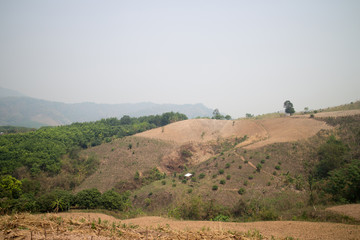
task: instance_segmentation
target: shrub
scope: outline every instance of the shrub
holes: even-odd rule
[[[227,175],[226,178],[228,180],[232,179],[231,178],[231,175]]]
[[[174,183],[173,182],[172,187],[176,187],[176,184]]]
[[[224,173],[224,169],[220,169],[218,172],[220,173],[218,174],[223,174]]]
[[[187,182],[186,178],[185,180],[184,178],[182,181],[183,184],[186,184]]]
[[[212,178],[216,178],[217,176],[217,174],[213,174]]]
[[[230,168],[230,163],[226,163],[225,168]]]
[[[226,182],[223,178],[222,181],[221,179],[219,183],[223,185],[227,183]]]
[[[228,222],[229,220],[229,216],[224,215],[220,214],[221,215],[217,215],[214,219],[211,220],[215,221]]]
[[[256,169],[256,171],[260,172],[262,168],[262,166],[259,162],[259,164],[257,164]]]
[[[187,191],[189,194],[192,193],[193,189],[188,189],[188,191]]]
[[[183,149],[180,153],[182,158],[189,158],[193,156],[192,152],[186,149]]]
[[[166,185],[166,181],[164,180],[163,179],[161,183],[163,184],[161,185]]]
[[[254,179],[253,178],[253,175],[251,175],[247,178],[250,180]]]
[[[151,203],[151,199],[150,198],[146,198],[144,201],[146,207],[148,207]]]
[[[261,164],[264,164],[265,162],[265,160],[263,158],[261,161]]]
[[[240,165],[239,164],[238,169],[242,169],[242,165]]]
[[[278,165],[276,165],[275,168],[276,170],[280,170],[282,168]]]
[[[247,164],[248,162],[248,160],[245,160],[244,163]]]
[[[218,186],[217,185],[213,185],[212,188],[213,192],[214,191],[218,190]]]
[[[199,179],[203,179],[205,176],[204,172],[203,174],[202,172],[199,176]]]
[[[267,154],[266,159],[269,159],[271,157],[268,155]]]
[[[139,180],[140,176],[138,171],[137,170],[134,176],[134,180],[136,181]]]
[[[245,193],[245,189],[244,188],[240,188],[238,191],[238,194],[243,195]]]
[[[243,184],[245,185],[243,186],[247,186],[248,185],[248,181],[246,179]]]

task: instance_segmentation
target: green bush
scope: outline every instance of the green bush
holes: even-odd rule
[[[226,184],[226,181],[222,179],[222,181],[221,179],[219,183],[223,185]]]
[[[338,140],[332,135],[325,144],[321,145],[318,151],[319,160],[320,160],[318,165],[316,167],[316,175],[321,178],[327,177],[330,171],[340,167],[345,164],[344,157],[344,156],[348,149],[347,148],[340,140]]]
[[[276,170],[280,170],[282,168],[278,165],[276,165],[275,168]]]
[[[202,172],[199,176],[199,179],[203,179],[205,176],[204,172],[203,174]]]
[[[262,166],[259,162],[259,164],[257,164],[256,169],[257,172],[260,172],[262,168]]]
[[[108,210],[117,210],[122,211],[126,209],[130,206],[130,202],[129,198],[130,194],[129,192],[126,192],[123,194],[122,195],[112,190],[111,190],[104,192],[101,197],[101,203],[104,208]]]
[[[225,168],[230,168],[230,163],[226,163]]]
[[[75,201],[79,208],[87,209],[91,209],[98,208],[101,204],[101,194],[98,189],[94,188],[90,189],[86,189],[81,191],[76,194]]]
[[[217,185],[213,185],[212,188],[213,192],[214,191],[218,190],[218,186]]]
[[[211,220],[215,221],[228,222],[229,220],[229,216],[227,216],[220,214],[221,215],[217,215],[214,219]]]
[[[221,169],[217,172],[220,174],[224,174],[224,169]]]
[[[244,188],[240,188],[238,191],[238,194],[243,195],[245,193],[245,189]]]
[[[228,180],[232,179],[231,178],[231,175],[227,175],[226,178]]]

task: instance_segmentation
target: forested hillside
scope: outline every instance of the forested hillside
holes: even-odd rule
[[[120,119],[114,118],[104,119],[95,122],[79,123],[74,123],[68,126],[50,127],[44,127],[37,130],[23,133],[9,134],[4,134],[0,136],[0,167],[1,171],[0,190],[0,208],[2,211],[12,209],[17,199],[24,193],[27,199],[30,195],[32,199],[39,194],[42,195],[44,191],[51,190],[51,188],[63,186],[61,180],[54,184],[46,182],[55,179],[59,175],[60,178],[64,176],[71,182],[66,190],[69,190],[81,182],[83,178],[94,172],[98,164],[98,160],[93,156],[86,159],[78,157],[79,150],[99,145],[104,142],[110,142],[115,138],[120,138],[178,121],[188,119],[184,114],[170,112],[159,115],[155,115],[136,118],[132,118],[128,116],[124,116]]]

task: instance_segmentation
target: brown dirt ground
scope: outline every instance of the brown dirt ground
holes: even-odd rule
[[[349,216],[357,220],[360,220],[360,204],[346,204],[348,205],[343,205],[331,207],[326,209],[328,211],[330,211],[342,214],[348,216]]]
[[[349,225],[334,223],[308,222],[284,221],[259,222],[243,223],[220,222],[198,221],[179,221],[158,217],[143,217],[139,218],[121,221],[128,224],[132,223],[144,227],[149,227],[166,226],[166,223],[172,229],[186,231],[198,231],[202,229],[207,229],[220,231],[245,232],[256,229],[265,237],[269,239],[273,236],[282,239],[288,237],[303,239],[360,239],[360,226],[354,225]]]
[[[248,148],[258,148],[272,143],[294,141],[308,138],[314,135],[322,129],[331,128],[323,122],[308,118],[299,118],[285,117],[281,118],[260,120],[223,120],[201,119],[193,119],[174,123],[161,128],[153,129],[136,135],[139,136],[176,142],[182,144],[190,142],[203,142],[214,141],[220,138],[242,137],[247,135],[249,139],[239,145],[240,146]]]
[[[347,116],[356,115],[360,114],[360,109],[357,109],[353,110],[345,110],[341,111],[327,112],[320,112],[313,115],[318,118],[327,117],[336,117]],[[297,118],[309,118],[310,116],[310,114],[306,114],[304,115],[295,115],[292,117]]]
[[[57,214],[42,214],[36,215],[24,214],[9,216],[0,216],[0,239],[90,239],[94,240],[105,239],[290,239],[286,237],[297,239],[360,239],[360,226],[334,223],[308,222],[284,221],[240,223],[224,222],[194,221],[180,221],[159,217],[143,217],[125,220],[120,220],[104,214],[96,213],[61,213]],[[260,238],[260,233],[263,238]]]

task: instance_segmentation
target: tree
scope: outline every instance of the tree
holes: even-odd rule
[[[215,109],[213,112],[213,116],[212,119],[219,119],[217,120],[221,119],[224,119],[224,116],[220,114],[219,109]]]
[[[6,197],[11,199],[20,197],[21,191],[22,182],[13,177],[9,175],[7,175],[0,178],[0,198],[2,198]]]
[[[286,100],[284,103],[285,112],[291,115],[293,115],[295,112],[293,105],[289,100]]]
[[[250,113],[246,113],[245,117],[246,115],[246,118],[250,118],[254,117],[254,115]]]
[[[340,167],[345,163],[344,158],[344,156],[348,149],[346,145],[341,141],[336,139],[335,136],[331,135],[328,140],[327,142],[320,146],[318,152],[319,160],[320,160],[316,167],[316,175],[321,178],[324,178],[328,176],[329,172]]]
[[[93,189],[86,189],[81,191],[77,193],[76,198],[76,202],[79,208],[88,209],[93,209],[99,207],[101,202],[101,193],[95,188],[91,188]]]
[[[231,116],[230,115],[226,115],[225,118],[227,120],[231,120]]]

